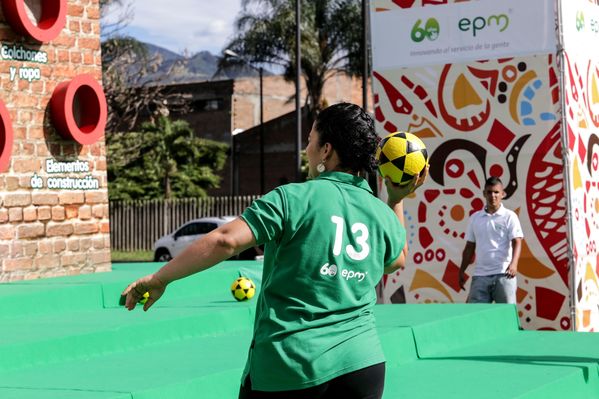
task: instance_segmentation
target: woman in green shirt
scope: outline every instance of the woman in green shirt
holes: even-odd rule
[[[257,301],[254,334],[242,380],[239,398],[338,398],[381,398],[384,385],[384,357],[376,331],[373,309],[376,299],[375,287],[384,273],[390,273],[404,266],[407,253],[403,215],[402,200],[425,181],[426,172],[406,186],[398,187],[387,181],[388,205],[373,195],[367,183],[359,174],[363,171],[373,173],[376,167],[375,152],[378,141],[372,118],[357,105],[340,103],[323,110],[318,116],[310,133],[307,152],[310,181],[281,186],[257,200],[237,219],[221,227],[196,242],[157,272],[133,282],[123,293],[127,295],[126,306],[130,311],[145,291],[151,294],[143,309],[148,309],[159,299],[170,282],[204,270],[252,246],[264,244],[264,264],[261,290]]]

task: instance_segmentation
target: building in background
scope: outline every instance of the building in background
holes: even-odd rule
[[[228,143],[232,148],[235,141],[235,150],[231,152],[228,165],[223,169],[221,187],[210,191],[210,195],[255,194],[260,193],[260,100],[259,79],[255,77],[168,85],[164,89],[174,97],[186,102],[187,108],[184,113],[171,112],[171,118],[187,120],[199,137]],[[265,191],[267,192],[282,183],[295,181],[295,146],[296,134],[294,104],[295,87],[293,82],[286,82],[282,76],[270,75],[263,78],[264,139]],[[331,77],[325,84],[323,97],[328,105],[344,101],[362,104],[362,78],[353,78],[341,72]],[[312,123],[304,112],[302,148],[305,147],[307,136]],[[238,179],[235,183],[232,178],[233,168]],[[302,86],[302,97],[305,97],[305,90]]]

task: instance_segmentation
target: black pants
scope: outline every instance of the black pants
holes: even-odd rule
[[[336,399],[340,398],[347,399],[381,399],[384,389],[385,367],[385,363],[381,363],[343,375],[322,384],[301,390],[270,392],[252,390],[249,374],[240,389],[239,399]]]

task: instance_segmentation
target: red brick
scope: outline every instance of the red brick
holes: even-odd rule
[[[24,258],[5,259],[3,263],[3,272],[7,272],[20,270],[24,270],[31,269],[33,265],[32,259],[28,257],[22,257]]]
[[[27,175],[25,175],[19,177],[19,187],[22,189],[31,189],[31,176]]]
[[[69,24],[69,30],[76,34],[80,32],[81,31],[82,23],[81,25],[79,21],[71,21]]]
[[[82,17],[84,12],[84,7],[81,6],[76,4],[69,4],[67,10],[67,14],[71,17]]]
[[[26,222],[30,222],[36,220],[37,220],[37,208],[33,206],[28,206],[30,207],[23,208],[23,220]]]
[[[108,222],[101,222],[100,225],[100,232],[103,233],[110,233],[110,227]]]
[[[55,193],[34,192],[32,195],[32,201],[33,205],[57,205],[58,203],[58,195],[59,194]]]
[[[24,125],[28,123],[33,117],[33,113],[29,110],[20,110],[18,113],[17,121],[22,124]]]
[[[111,255],[109,250],[102,250],[100,251],[91,252],[90,255],[90,259],[93,264],[97,264],[101,263],[110,262],[111,260]]]
[[[93,205],[92,209],[92,213],[95,218],[100,219],[104,217],[104,211],[105,205],[99,204],[97,205]]]
[[[46,255],[43,255],[34,259],[34,266],[38,269],[48,269],[55,268],[60,266],[60,257],[57,255],[50,254]]]
[[[82,33],[86,33],[87,34],[92,33],[92,24],[89,22],[82,22],[80,27]]]
[[[4,225],[0,225],[0,240],[11,240],[15,237],[16,229],[14,225],[6,224]]]
[[[92,239],[92,244],[94,249],[103,249],[104,247],[104,238],[102,237],[96,237]]]
[[[67,249],[70,251],[79,251],[80,249],[80,240],[77,238],[69,238],[67,241]]]
[[[23,127],[14,127],[13,133],[14,131],[14,139],[17,140],[24,140],[27,136],[27,128]]]
[[[77,266],[82,267],[85,265],[87,257],[85,253],[75,253],[73,254],[67,254],[63,255],[60,257],[61,261],[61,265],[62,267],[69,266]]]
[[[48,254],[52,253],[52,249],[53,247],[52,242],[48,239],[43,240],[39,241],[38,248],[40,254]]]
[[[9,257],[10,251],[10,245],[8,244],[0,244],[0,259],[5,259]]]
[[[71,65],[67,65],[57,64],[53,66],[52,70],[51,75],[57,78],[61,78],[61,80],[65,78],[72,78],[76,73],[75,67]]]
[[[66,63],[69,62],[69,52],[66,50],[58,50],[57,53],[57,61],[62,63]]]
[[[19,222],[23,220],[23,212],[22,208],[9,208],[9,221],[12,222]]]
[[[82,220],[87,220],[91,219],[92,215],[92,209],[90,205],[83,205],[79,208],[78,212],[79,218]]]
[[[103,191],[89,191],[85,192],[85,203],[90,204],[107,203],[108,201],[108,194],[106,190],[101,190]]]
[[[57,83],[52,81],[46,81],[45,84],[45,89],[47,94],[49,93],[53,93],[54,90],[57,85]]]
[[[100,42],[99,38],[81,38],[81,36],[78,40],[78,44],[80,48],[90,49],[92,50],[96,50],[100,49]]]
[[[100,17],[100,12],[98,7],[88,7],[87,10],[87,17],[90,19],[94,20],[98,20]]]
[[[57,221],[61,221],[65,220],[66,216],[65,215],[65,208],[61,206],[53,206],[51,210],[52,216],[52,220]]]
[[[30,85],[30,83],[26,80],[19,80],[17,86],[19,90],[20,91],[24,91],[28,89]]]
[[[34,241],[32,242],[25,242],[23,245],[23,252],[25,256],[27,256],[32,257],[36,255],[38,251],[38,243]]]
[[[0,209],[0,223],[4,223],[8,221],[9,216],[8,215],[8,210],[6,209]]]
[[[66,218],[66,219],[70,219],[77,218],[78,216],[78,211],[79,207],[77,206],[65,206]]]
[[[55,236],[69,236],[73,233],[74,229],[72,224],[62,223],[48,222],[46,229],[46,234],[48,237]]]
[[[63,192],[59,194],[59,203],[62,204],[72,205],[73,204],[80,204],[84,203],[84,194],[83,192],[79,192],[67,191],[68,192]]]
[[[95,162],[95,167],[93,168],[97,171],[106,171],[107,166],[106,164],[106,160],[104,159],[100,159]]]
[[[92,249],[92,242],[91,238],[81,238],[80,241],[80,250],[83,251],[88,251],[91,247]]]
[[[13,159],[13,168],[14,172],[19,173],[29,173],[38,172],[41,167],[41,162],[37,159]]]
[[[86,65],[90,65],[94,63],[94,60],[93,53],[89,52],[82,52],[83,59],[83,63]]]
[[[14,191],[20,188],[19,182],[19,178],[15,176],[6,176],[5,180],[6,184],[6,191]]]
[[[18,257],[20,257],[24,255],[24,245],[23,245],[25,241],[15,240],[14,239],[11,243],[11,253],[13,258]]]
[[[20,104],[19,105],[21,110],[24,108],[31,107],[36,107],[38,103],[38,98],[34,96],[32,96],[27,93],[23,91],[19,91],[21,92],[13,93],[13,95],[12,102]]]
[[[22,207],[27,206],[31,204],[32,198],[31,193],[27,192],[28,193],[6,193],[4,196],[3,206],[8,208],[9,207]]]
[[[93,234],[98,232],[98,225],[96,222],[92,221],[90,222],[78,222],[74,223],[74,234],[79,235],[89,234]]]
[[[52,212],[51,207],[47,206],[42,206],[37,208],[38,221],[39,220],[41,221],[50,220],[52,216]]]
[[[23,142],[22,147],[21,155],[32,157],[35,153],[35,145],[31,143],[24,143]]]
[[[36,94],[42,94],[44,91],[44,81],[40,81],[34,81],[32,82],[30,87],[33,93]]]
[[[73,51],[69,53],[70,61],[70,62],[74,64],[80,64],[82,60],[82,57],[80,52],[78,51]]]
[[[27,223],[29,224],[24,224],[17,226],[17,234],[19,239],[30,238],[37,238],[43,236],[45,229],[44,224],[40,223]]]
[[[42,77],[48,79],[52,77],[53,69],[50,65],[44,65],[40,66],[40,73]]]
[[[56,253],[60,253],[65,251],[66,249],[66,240],[64,239],[56,239],[53,244],[53,252]]]

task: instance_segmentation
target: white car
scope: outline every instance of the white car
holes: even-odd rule
[[[158,239],[154,244],[154,261],[159,262],[165,262],[170,260],[183,251],[186,247],[199,238],[220,226],[225,224],[235,219],[235,216],[226,216],[222,217],[210,217],[191,220],[180,227],[173,232]]]

